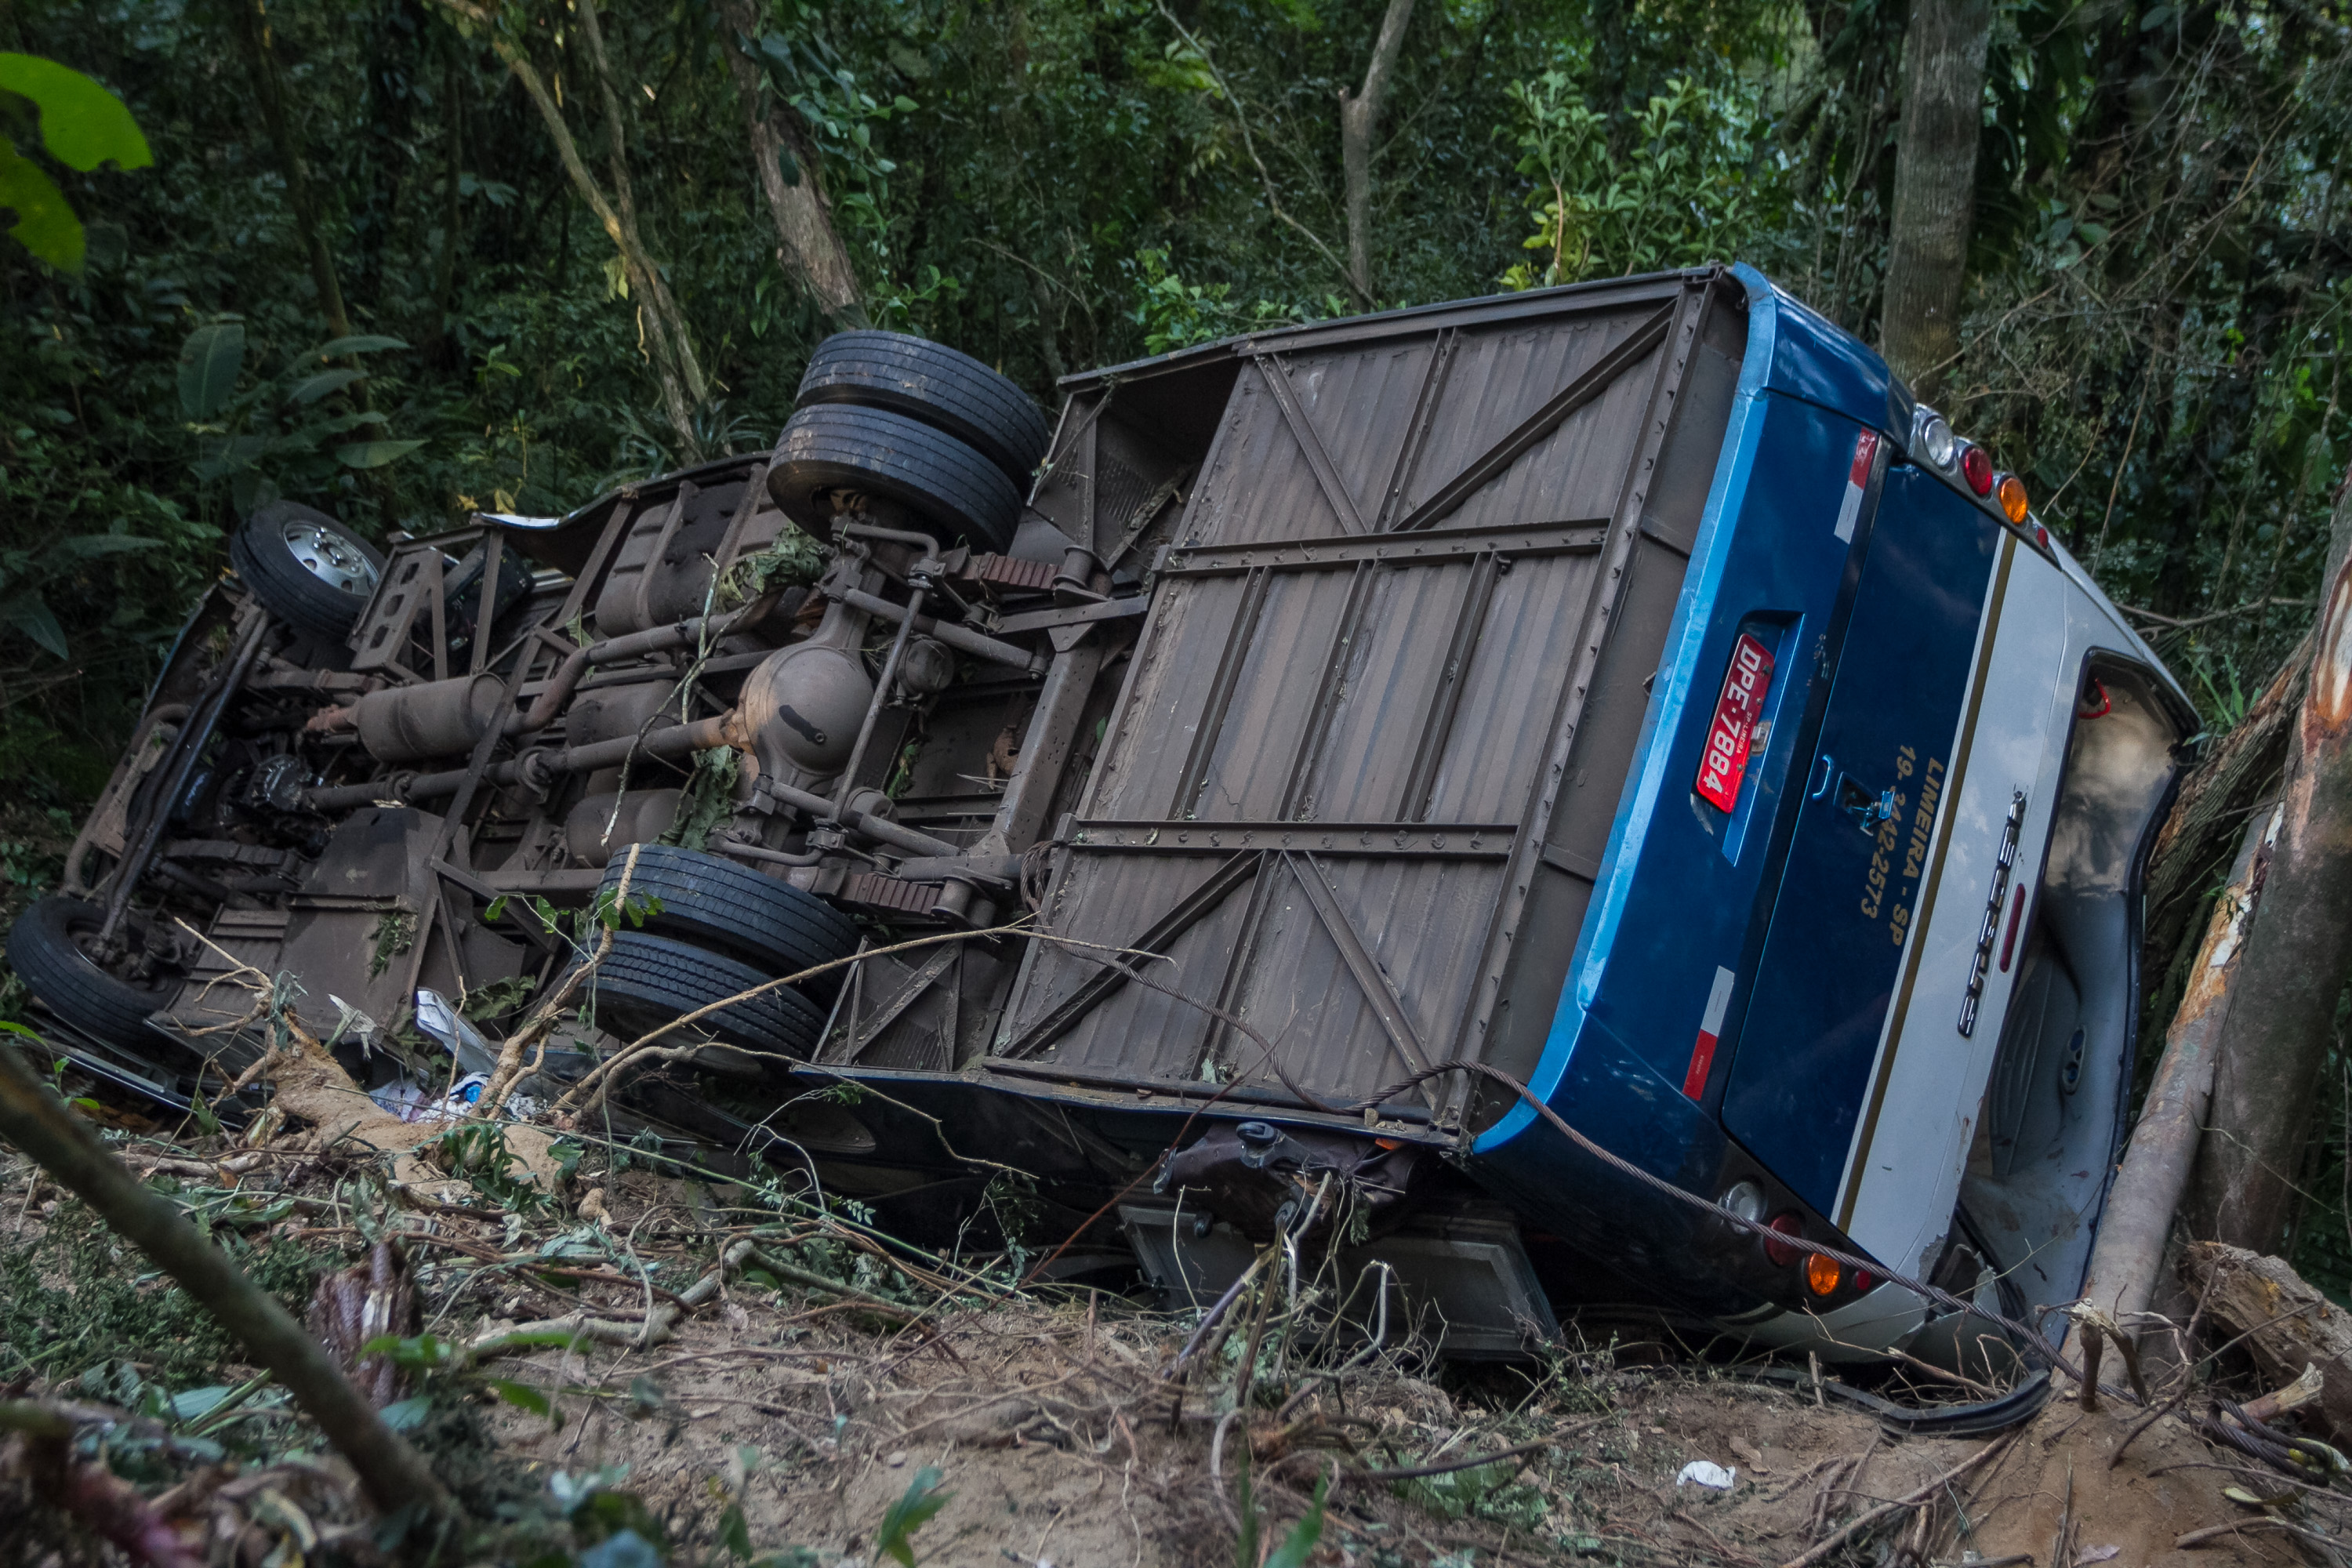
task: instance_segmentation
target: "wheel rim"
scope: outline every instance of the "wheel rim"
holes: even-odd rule
[[[149,995],[162,995],[169,986],[152,977],[143,982],[131,979],[115,972],[94,949],[103,921],[90,919],[70,921],[66,932],[70,948],[79,963],[92,972],[117,985]]]
[[[317,580],[339,591],[361,598],[372,594],[378,577],[375,564],[351,542],[313,521],[298,519],[286,521],[280,530],[289,555]]]

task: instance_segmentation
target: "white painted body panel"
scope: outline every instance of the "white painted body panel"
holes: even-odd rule
[[[2147,667],[2189,708],[2186,694],[2080,565],[2053,542],[2053,559],[2008,536],[2006,591],[1990,597],[1972,671],[1983,661],[1984,698],[1967,708],[1951,751],[1957,784],[1939,806],[1943,867],[1926,910],[1912,931],[1871,1078],[1885,1088],[1874,1127],[1867,1104],[1849,1151],[1835,1216],[1860,1249],[1916,1278],[1932,1268],[1951,1225],[2021,963],[2002,971],[1997,934],[1975,1026],[1968,1037],[1959,1032],[1962,1005],[2014,790],[2027,794],[2010,888],[2035,885],[2045,859],[2084,660],[2102,652]],[[1857,1362],[1907,1342],[1931,1314],[1913,1293],[1890,1283],[1826,1315],[1786,1311],[1725,1327],[1759,1344],[1816,1352],[1828,1361]],[[2101,1168],[2062,1173],[2063,1200],[2082,1227],[2095,1226],[2109,1172]],[[2050,1281],[2063,1300],[2080,1282]]]

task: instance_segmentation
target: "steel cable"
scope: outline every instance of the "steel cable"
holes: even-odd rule
[[[1035,936],[1065,946],[1120,973],[1129,981],[1193,1006],[1248,1037],[1265,1055],[1266,1065],[1286,1089],[1310,1109],[1333,1117],[1360,1116],[1433,1078],[1454,1071],[1484,1077],[1510,1090],[1574,1145],[1613,1169],[1676,1201],[1706,1211],[1711,1217],[1780,1246],[1828,1258],[1849,1269],[1867,1271],[1930,1302],[1997,1326],[2016,1348],[2082,1384],[2084,1372],[2034,1329],[2001,1312],[1996,1312],[1868,1259],[1731,1213],[1712,1200],[1678,1186],[1606,1149],[1571,1126],[1517,1078],[1482,1062],[1445,1062],[1428,1066],[1360,1100],[1336,1105],[1324,1100],[1291,1078],[1273,1044],[1256,1029],[1223,1007],[1191,997],[1146,977],[1136,968],[1103,954],[1102,946],[1040,930]],[[2139,1403],[2128,1392],[2102,1385],[2102,1390],[2128,1404]]]

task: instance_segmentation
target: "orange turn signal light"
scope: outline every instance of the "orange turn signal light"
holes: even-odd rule
[[[2028,517],[2029,503],[2025,487],[2014,474],[2002,474],[1998,480],[1997,492],[1999,502],[2004,514],[2012,524],[2022,524]]]
[[[1841,1266],[1834,1260],[1820,1254],[1813,1254],[1808,1258],[1805,1267],[1805,1279],[1809,1289],[1817,1296],[1827,1296],[1838,1289],[1843,1272]]]

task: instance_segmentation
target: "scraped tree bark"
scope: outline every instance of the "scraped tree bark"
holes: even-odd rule
[[[1352,93],[1343,87],[1339,91],[1339,118],[1349,283],[1356,293],[1369,302],[1373,297],[1374,283],[1370,256],[1372,160],[1381,112],[1413,7],[1413,0],[1389,0],[1360,89]]]
[[[2210,1124],[2202,1143],[2183,1216],[2192,1236],[2267,1253],[2283,1251],[2337,1004],[2352,969],[2352,483],[2338,492],[2309,679],[2292,743],[2281,821],[2260,905],[2251,924],[2238,983],[2242,1001],[2226,1018],[2218,1045]]]
[[[869,320],[848,253],[838,233],[815,153],[789,108],[774,102],[752,54],[762,33],[759,0],[721,0],[719,10],[730,69],[742,110],[755,172],[780,239],[779,261],[837,330],[867,326]],[[794,177],[784,176],[788,163]]]
[[[1905,87],[1881,330],[1882,349],[1890,365],[1922,395],[1933,397],[1958,348],[1958,322],[1973,218],[1973,193],[1991,9],[1990,0],[1913,0],[1905,44]]]

